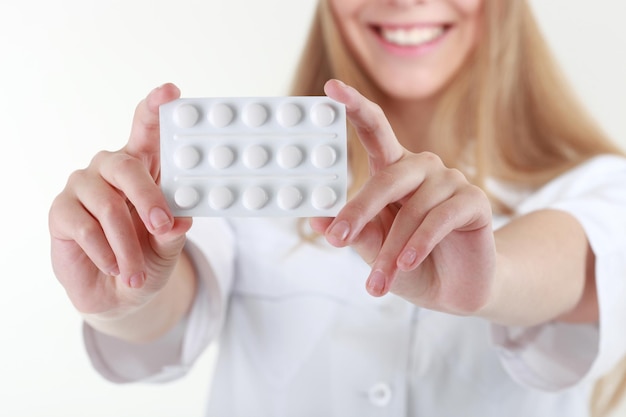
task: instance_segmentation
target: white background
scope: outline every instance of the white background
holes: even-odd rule
[[[0,180],[2,188],[0,247],[0,416],[201,416],[214,351],[209,351],[186,379],[162,386],[113,386],[94,373],[85,355],[80,337],[80,321],[50,269],[47,212],[51,201],[62,188],[70,171],[86,166],[98,149],[116,149],[124,145],[135,104],[154,87],[169,81],[176,82],[187,96],[256,96],[285,94],[312,14],[315,0],[175,0],[78,0],[34,1],[0,0]],[[626,31],[623,21],[626,6],[619,0],[573,1],[565,0],[535,1],[539,18],[570,79],[597,119],[619,143],[626,146]]]

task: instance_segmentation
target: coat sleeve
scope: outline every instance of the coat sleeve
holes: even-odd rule
[[[595,380],[610,370],[626,353],[626,333],[623,328],[626,316],[626,159],[614,156],[603,156],[595,158],[554,180],[525,200],[517,209],[519,216],[540,209],[551,209],[562,210],[574,216],[583,227],[595,256],[595,274],[599,305],[600,318],[598,323],[581,325],[552,322],[529,328],[517,328],[493,325],[492,334],[504,366],[513,378],[526,385],[544,390],[553,391],[566,388],[588,379]]]
[[[235,250],[233,233],[226,221],[219,219],[197,218],[188,234],[188,240],[185,248],[193,263],[198,281],[197,292],[192,306],[186,317],[164,336],[153,342],[146,344],[133,344],[99,333],[85,323],[83,327],[83,334],[87,353],[95,369],[105,378],[113,382],[122,383],[139,381],[148,382],[163,382],[172,380],[183,376],[207,347],[218,335],[223,323],[233,276],[233,265]]]

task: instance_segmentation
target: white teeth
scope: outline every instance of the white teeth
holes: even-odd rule
[[[387,41],[402,46],[418,46],[432,41],[442,35],[444,31],[443,27],[437,26],[439,27],[423,27],[419,28],[417,27],[405,29],[397,28],[393,29],[387,28],[381,28],[381,36]]]

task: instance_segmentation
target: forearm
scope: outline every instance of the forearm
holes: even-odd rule
[[[133,343],[145,343],[156,339],[164,334],[180,321],[190,308],[196,291],[196,282],[195,271],[189,258],[183,251],[168,282],[148,303],[137,309],[117,317],[103,317],[102,315],[90,314],[83,315],[85,321],[96,330],[105,334]]]
[[[496,323],[507,325],[529,326],[555,320],[574,322],[595,322],[598,317],[597,300],[595,290],[594,257],[583,229],[577,221],[567,213],[547,210],[530,214],[512,222],[496,232],[496,245],[498,254],[495,280],[491,300],[479,314]]]

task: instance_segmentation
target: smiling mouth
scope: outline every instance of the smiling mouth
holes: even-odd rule
[[[394,27],[386,27],[380,26],[374,27],[374,29],[384,41],[397,46],[404,47],[418,47],[432,42],[440,38],[444,35],[448,28],[447,26],[443,25],[441,26],[415,27],[402,28]]]

